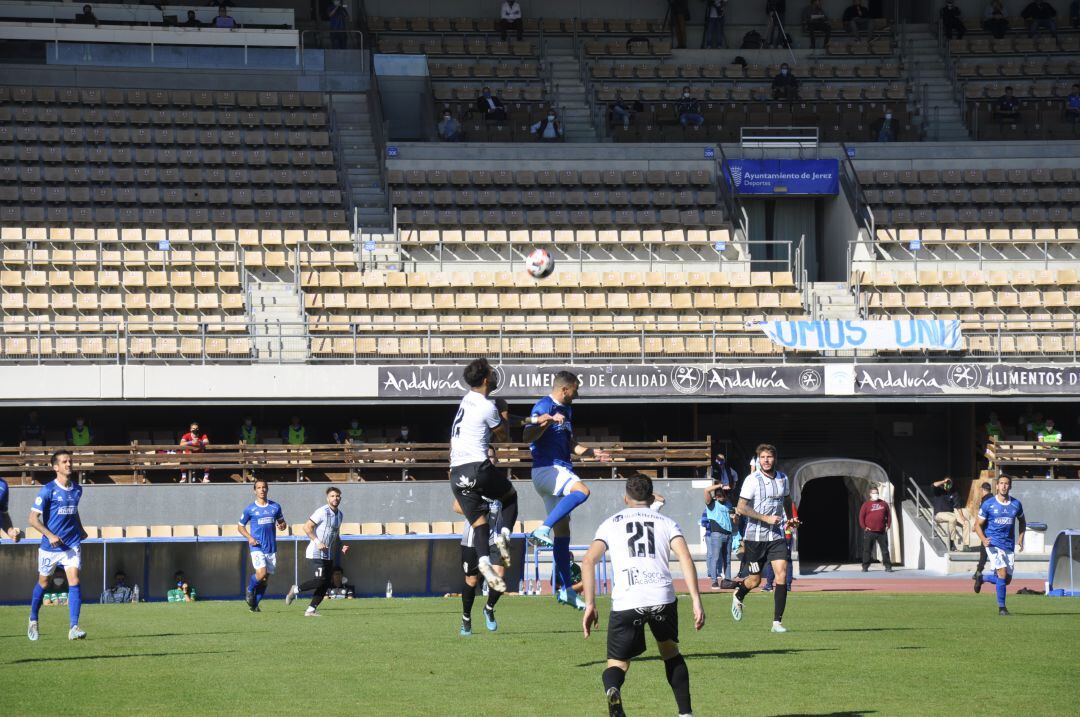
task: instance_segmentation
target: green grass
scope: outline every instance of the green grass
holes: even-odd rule
[[[579,614],[546,598],[506,597],[499,606],[500,631],[493,635],[484,630],[478,595],[472,638],[458,637],[459,599],[379,599],[326,603],[322,620],[302,619],[303,600],[287,610],[281,600],[265,601],[262,614],[249,614],[242,603],[155,604],[85,607],[82,622],[90,637],[84,642],[67,642],[67,608],[42,608],[42,640],[31,644],[25,637],[27,608],[0,607],[0,714],[114,715],[311,714],[412,715],[604,715],[600,682],[605,656],[606,601],[602,606],[601,632],[583,641]],[[787,635],[769,634],[772,598],[752,593],[742,623],[731,621],[728,595],[706,594],[707,624],[700,634],[692,631],[688,601],[681,597],[682,649],[689,664],[696,715],[789,715],[1076,715],[1076,654],[1080,644],[1080,601],[1009,595],[1012,618],[998,618],[993,595],[902,595],[794,592],[788,602]],[[675,705],[653,645],[632,667],[623,694],[630,716],[675,715]]]

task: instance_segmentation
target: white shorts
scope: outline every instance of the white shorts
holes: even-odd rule
[[[39,548],[38,557],[38,574],[41,576],[48,576],[52,574],[58,565],[68,569],[72,568],[77,569],[81,569],[81,547],[78,546],[60,551],[47,551]]]
[[[1007,551],[990,545],[987,549],[988,562],[992,570],[996,571],[1000,569],[1005,569],[1010,576],[1014,571],[1014,551]]]
[[[558,465],[531,468],[531,476],[535,489],[544,501],[546,509],[549,513],[558,503],[560,499],[569,493],[575,484],[582,481],[570,468]]]
[[[265,553],[261,551],[251,551],[251,556],[252,564],[255,570],[265,568],[267,573],[271,575],[275,573],[276,569],[276,553]]]

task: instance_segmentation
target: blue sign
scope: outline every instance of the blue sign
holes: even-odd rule
[[[364,249],[369,252],[374,252],[376,248],[376,242],[373,240],[367,240],[364,244]]]
[[[725,164],[725,175],[734,186],[735,193],[741,195],[837,195],[839,190],[839,161],[835,159],[803,160],[792,159],[762,160],[728,160]]]
[[[162,240],[159,240],[158,245],[158,250],[163,251],[168,251],[172,248],[170,242],[167,238]]]
[[[714,147],[705,147],[704,150],[704,159],[714,159],[716,153]]]
[[[714,245],[714,249],[719,253],[725,252],[726,248],[726,242],[722,241],[717,241]]]
[[[757,326],[775,343],[786,348],[804,351],[855,350],[859,349],[894,350],[922,349],[945,351],[963,350],[961,322],[956,320],[797,320],[763,322]]]
[[[855,158],[856,156],[856,149],[850,147],[846,149],[847,156],[850,158]]]
[[[387,157],[391,158],[395,158],[399,156],[399,150],[397,146],[387,146],[386,151]]]

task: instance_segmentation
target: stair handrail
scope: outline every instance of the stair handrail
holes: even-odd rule
[[[941,544],[942,552],[947,554],[949,547],[949,537],[943,528],[933,520],[933,505],[916,482],[912,476],[904,476],[905,496],[914,503],[915,520],[922,520],[930,529],[930,535]],[[930,517],[928,520],[925,516],[927,513]]]
[[[335,168],[338,173],[338,178],[344,189],[348,200],[343,203],[343,208],[347,207],[352,197],[351,183],[343,163],[344,152],[343,151],[343,144],[338,127],[337,112],[334,102],[335,95],[329,92],[329,118],[330,130],[334,139],[335,150],[334,155],[334,162]]]
[[[868,239],[872,239],[876,236],[873,215],[866,200],[865,193],[858,180],[858,175],[851,158],[852,151],[848,148],[847,143],[842,141],[841,146],[842,153],[841,164],[843,169],[841,173],[841,184],[856,219],[869,233]]]
[[[374,63],[372,63],[368,108],[369,120],[372,130],[372,137],[377,155],[375,165],[378,175],[379,185],[383,191],[388,213],[391,211],[390,194],[386,176],[386,156],[387,134],[385,121],[383,115],[381,96],[377,79],[374,75]]]
[[[743,241],[748,242],[750,238],[749,229],[749,216],[734,191],[735,183],[721,142],[716,144],[717,154],[715,160],[717,169],[716,173],[719,193],[724,202],[726,211],[731,221],[739,223],[743,233]]]

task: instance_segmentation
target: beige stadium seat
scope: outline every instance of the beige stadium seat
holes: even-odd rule
[[[150,537],[148,526],[125,526],[125,537],[130,538],[145,538]],[[171,534],[171,527],[170,529],[170,536]]]
[[[172,527],[172,537],[177,538],[196,537],[196,530],[194,525],[177,525]]]
[[[393,522],[385,524],[385,535],[406,535],[408,532],[407,524],[403,522]]]
[[[434,534],[452,534],[456,532],[453,527],[453,523],[449,521],[439,521],[431,523],[431,532]]]
[[[221,537],[240,537],[241,535],[239,531],[239,525],[235,523],[221,525],[220,533]]]
[[[85,526],[84,524],[83,529],[87,534],[87,539],[97,539],[99,536],[99,528],[96,526]]]
[[[384,532],[382,523],[362,523],[361,528],[361,535],[382,535]]]
[[[426,534],[431,532],[431,527],[429,523],[424,521],[407,522],[407,532],[411,534]]]
[[[104,526],[100,528],[100,537],[103,539],[117,539],[125,537],[124,530],[121,526]]]
[[[166,525],[152,525],[149,530],[149,537],[158,538],[164,538],[173,537],[172,526]]]
[[[35,528],[27,526],[24,532],[24,539],[31,541],[39,541],[42,537],[42,533]]]
[[[198,537],[219,537],[221,534],[221,527],[215,524],[201,524],[196,527],[196,533]]]
[[[362,528],[360,523],[342,523],[340,530],[340,535],[362,535]]]

